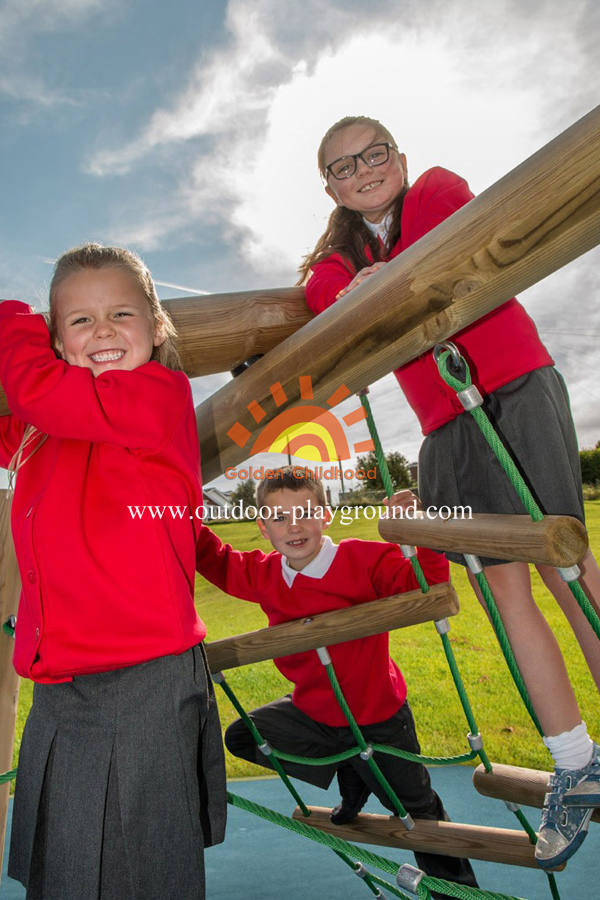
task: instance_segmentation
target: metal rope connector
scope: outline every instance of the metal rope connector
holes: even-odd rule
[[[403,824],[405,828],[409,831],[414,829],[414,821],[412,817],[408,812],[405,816],[399,816],[400,820]]]
[[[401,889],[406,890],[415,895],[418,895],[418,887],[424,876],[423,871],[409,864],[405,864],[401,866],[396,875],[396,883]]]
[[[331,658],[327,648],[325,647],[316,648],[317,653],[320,661],[324,666],[331,664]]]
[[[221,684],[225,682],[225,677],[222,671],[218,671],[220,672],[213,673],[211,676],[213,682],[217,684]]]
[[[273,753],[273,749],[271,745],[270,745],[268,741],[263,741],[265,742],[257,747],[263,755],[268,757]]]
[[[504,801],[506,806],[508,810],[514,813],[519,812],[520,808],[519,804],[509,801]]]
[[[372,745],[368,744],[366,749],[360,752],[360,758],[365,761],[368,761],[373,755],[374,751]]]
[[[447,618],[442,618],[444,619],[436,620],[434,623],[436,630],[440,635],[447,634],[450,630],[450,624]]]
[[[473,574],[479,574],[483,572],[483,567],[479,557],[475,555],[471,554],[463,554],[466,563],[468,567]]]
[[[473,751],[478,752],[483,749],[483,739],[480,733],[475,734],[469,733],[467,736],[468,743]]]
[[[455,344],[450,341],[443,341],[435,345],[433,352],[433,356],[437,365],[440,356],[444,350],[449,351],[452,357],[452,364],[456,371],[460,369],[462,358],[460,352]]]
[[[474,384],[465,389],[457,392],[457,397],[466,411],[470,411],[479,407],[483,404],[483,398],[478,389]]]
[[[15,615],[11,615],[3,625],[2,630],[10,637],[15,638],[15,633],[17,618]]]
[[[564,568],[557,567],[557,570],[563,581],[568,582],[576,581],[580,577],[581,573],[579,566],[575,565],[571,567]]]
[[[400,544],[400,548],[405,558],[411,558],[417,555],[416,547],[413,545]]]
[[[368,874],[367,870],[363,864],[358,861],[355,866],[354,871],[357,876],[362,879],[366,878]]]

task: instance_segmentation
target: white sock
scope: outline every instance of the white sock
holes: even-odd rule
[[[553,758],[556,767],[570,769],[580,769],[584,767],[590,762],[593,751],[593,743],[587,732],[586,722],[582,722],[571,730],[555,736],[543,737],[543,741]]]

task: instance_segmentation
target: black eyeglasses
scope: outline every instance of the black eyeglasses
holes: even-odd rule
[[[343,180],[348,178],[355,174],[357,167],[357,162],[359,158],[370,168],[376,167],[384,164],[389,160],[390,154],[390,150],[395,150],[398,148],[387,142],[372,145],[359,153],[342,157],[338,159],[326,166],[326,171],[338,180]]]

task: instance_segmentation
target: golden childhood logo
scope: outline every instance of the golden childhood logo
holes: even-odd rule
[[[354,443],[350,449],[344,428],[331,410],[352,393],[343,383],[326,401],[327,408],[309,404],[282,411],[262,429],[251,444],[252,433],[238,421],[226,434],[240,447],[249,449],[248,456],[266,452],[284,453],[314,462],[349,460],[354,454],[374,451],[373,439]],[[311,376],[299,376],[300,397],[304,400],[312,400],[314,395]],[[346,426],[350,427],[366,418],[366,410],[360,406],[341,418]],[[278,407],[287,401],[287,397],[280,381],[269,387],[273,399]],[[256,422],[261,422],[266,416],[266,411],[254,399],[247,407]]]

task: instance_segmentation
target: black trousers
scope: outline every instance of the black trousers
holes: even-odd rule
[[[289,695],[248,713],[263,737],[277,749],[290,754],[314,758],[330,756],[356,746],[356,741],[349,727],[333,727],[317,722],[295,707]],[[373,758],[408,812],[416,819],[449,820],[441,800],[432,787],[428,771],[424,765],[387,754],[375,753]],[[340,767],[351,767],[388,810],[394,811],[390,800],[365,761],[358,754],[346,762],[317,766],[281,762],[286,774],[327,790]],[[414,753],[421,753],[410,705],[406,701],[397,714],[383,722],[360,727],[366,742],[384,744]],[[415,851],[416,864],[428,875],[475,887],[477,882],[469,861],[465,859]],[[231,754],[271,769],[269,758],[261,753],[245,723],[239,718],[226,730],[225,743]]]

